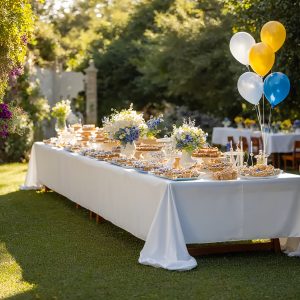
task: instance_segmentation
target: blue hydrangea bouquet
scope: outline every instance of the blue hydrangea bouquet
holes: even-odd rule
[[[198,148],[204,147],[206,143],[206,133],[200,128],[195,126],[195,122],[190,120],[188,122],[184,121],[183,125],[177,128],[174,124],[173,128],[172,139],[174,147],[179,150],[184,151],[191,153]]]
[[[133,109],[132,103],[129,109],[124,109],[120,111],[114,111],[110,117],[103,118],[103,128],[105,132],[107,132],[110,138],[120,141],[123,146],[134,143],[134,141],[137,141],[142,133],[147,130],[147,126],[142,113],[139,113]]]

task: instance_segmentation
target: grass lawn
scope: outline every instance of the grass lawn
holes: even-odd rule
[[[18,186],[24,181],[27,165],[21,164],[0,165],[0,299],[276,299],[300,299],[300,258],[292,258],[271,253],[254,253],[215,255],[198,258],[198,268],[187,272],[173,272],[140,265],[137,261],[144,242],[107,222],[97,225],[94,220],[89,220],[87,211],[82,209],[76,210],[74,203],[53,192],[18,191]]]

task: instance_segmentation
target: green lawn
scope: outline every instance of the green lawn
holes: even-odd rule
[[[300,299],[300,259],[267,253],[251,253],[224,255],[215,255],[198,258],[198,268],[188,272],[173,272],[140,265],[137,261],[143,242],[107,222],[97,225],[94,220],[89,220],[87,211],[82,209],[76,210],[74,203],[53,192],[18,191],[18,186],[23,182],[27,166],[23,164],[0,165],[0,299],[275,299]]]

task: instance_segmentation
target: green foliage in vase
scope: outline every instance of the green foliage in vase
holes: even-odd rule
[[[69,115],[71,111],[71,107],[70,104],[71,104],[69,100],[61,100],[61,101],[56,103],[56,104],[52,109],[51,116],[57,119],[64,120],[66,120],[67,116]]]

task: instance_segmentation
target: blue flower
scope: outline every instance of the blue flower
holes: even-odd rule
[[[293,126],[295,128],[300,128],[300,120],[295,120]]]
[[[140,130],[138,127],[134,126],[132,127],[127,127],[119,129],[115,134],[114,138],[118,140],[123,144],[132,143],[137,140],[138,140],[140,134]]]
[[[151,117],[147,122],[147,126],[149,130],[157,130],[159,125],[163,122],[163,119],[160,117],[155,118]]]

